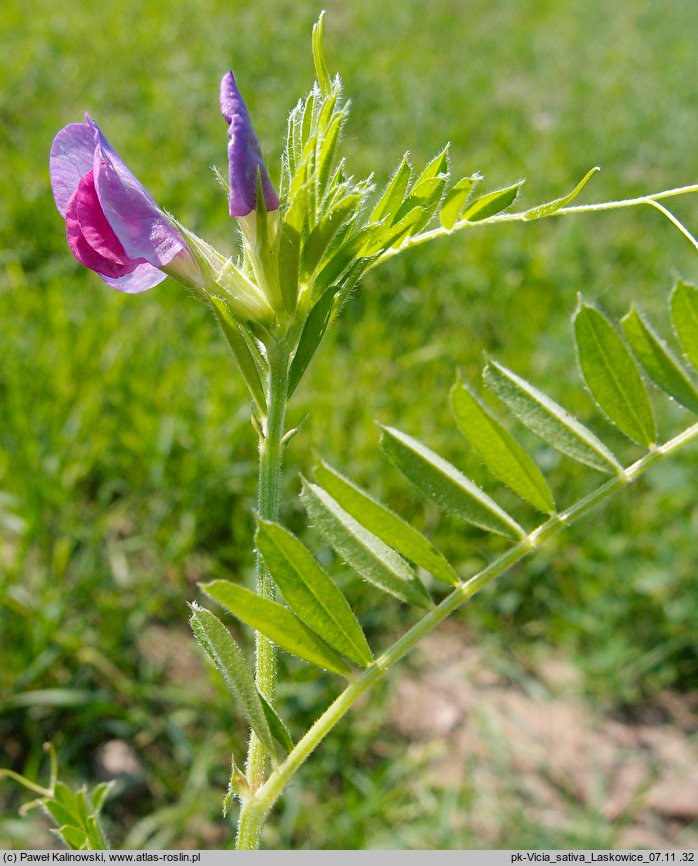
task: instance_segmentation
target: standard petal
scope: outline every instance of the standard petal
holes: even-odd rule
[[[93,132],[94,159],[93,166],[96,188],[105,216],[130,259],[143,259],[157,268],[167,264],[186,246],[183,238],[166,217],[146,190],[111,147],[97,125],[88,118],[88,122]]]
[[[247,109],[235,81],[232,71],[228,71],[221,80],[220,97],[221,113],[229,125],[228,135],[230,140],[228,147],[230,194],[229,205],[231,217],[245,216],[256,209],[257,193],[257,177],[260,173],[265,206],[268,212],[279,208],[279,199],[268,174],[257,138],[251,123]]]
[[[100,273],[99,276],[111,287],[127,294],[134,294],[143,292],[161,283],[168,275],[147,263],[143,263],[136,266],[132,272],[120,278],[111,278]]]
[[[63,128],[55,137],[51,148],[49,165],[52,190],[58,210],[65,217],[68,203],[78,187],[81,178],[92,170],[94,151],[94,135],[87,124],[75,123]]]

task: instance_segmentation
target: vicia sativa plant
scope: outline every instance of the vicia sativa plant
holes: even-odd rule
[[[698,289],[679,280],[671,296],[670,311],[680,351],[674,352],[637,310],[631,309],[618,330],[594,307],[581,300],[573,320],[580,370],[599,408],[622,434],[645,449],[642,457],[628,467],[589,429],[518,374],[488,359],[483,382],[513,416],[554,449],[607,479],[581,501],[559,507],[539,467],[467,384],[458,378],[449,395],[455,423],[495,477],[544,516],[538,527],[526,527],[450,462],[404,431],[382,427],[382,448],[401,473],[429,500],[472,525],[510,539],[505,551],[475,575],[462,575],[423,534],[324,461],[314,469],[314,481],[303,480],[301,499],[311,525],[343,561],[377,591],[419,609],[422,617],[389,648],[371,648],[348,600],[305,544],[280,523],[280,472],[286,448],[295,431],[286,428],[286,408],[327,330],[365,274],[402,251],[446,235],[487,226],[642,205],[658,209],[698,248],[695,238],[661,202],[698,189],[697,184],[629,200],[587,205],[572,204],[597,169],[592,168],[569,194],[527,210],[512,211],[523,182],[479,194],[480,175],[452,179],[447,146],[421,169],[414,169],[406,153],[387,183],[377,193],[373,177],[358,180],[350,175],[340,146],[349,111],[340,80],[329,76],[323,52],[321,16],[312,33],[316,84],[290,113],[277,193],[232,71],[224,73],[219,103],[228,131],[228,211],[239,227],[239,253],[220,253],[160,208],[123,162],[92,118],[63,128],[54,139],[50,161],[53,192],[73,256],[115,289],[129,293],[146,291],[170,275],[210,306],[226,337],[250,395],[259,452],[256,546],[257,584],[254,590],[229,580],[215,580],[200,587],[209,599],[255,631],[256,653],[253,667],[221,618],[195,601],[191,606],[191,628],[226,683],[251,727],[245,765],[233,763],[223,810],[239,799],[238,848],[256,848],[271,808],[309,755],[360,697],[426,635],[481,588],[698,435],[698,424],[661,444],[645,384],[646,377],[692,413],[698,413]],[[339,696],[296,742],[275,705],[278,648],[338,676]],[[104,847],[97,815],[106,790],[74,794],[55,780],[45,789],[32,786],[60,827],[61,838],[74,847]],[[419,577],[419,569],[431,575],[444,589],[430,592]]]

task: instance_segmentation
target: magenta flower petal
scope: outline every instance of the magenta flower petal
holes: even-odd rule
[[[120,278],[111,278],[103,274],[99,274],[105,283],[111,287],[127,294],[133,294],[140,293],[154,287],[166,279],[167,274],[147,263],[143,263],[136,266],[132,272]]]
[[[229,202],[230,216],[235,217],[245,216],[256,209],[257,197],[257,177],[260,173],[264,200],[267,211],[273,211],[279,208],[279,199],[271,181],[246,107],[235,81],[232,71],[228,71],[222,78],[220,92],[221,113],[229,126],[229,139],[228,147],[230,195]]]
[[[137,293],[151,288],[164,280],[167,275],[158,268],[168,265],[178,256],[185,264],[187,285],[195,285],[199,276],[193,263],[185,240],[108,143],[98,126],[88,118],[86,124],[70,124],[58,133],[53,143],[50,158],[51,185],[58,210],[65,218],[68,244],[78,262],[97,272],[106,283],[122,292]],[[171,272],[177,277],[177,267]]]
[[[96,200],[91,171],[80,181],[78,188],[69,201],[66,210],[66,233],[69,246],[78,262],[100,274],[112,277],[120,277],[131,272],[139,263],[129,259],[105,220],[105,229],[106,235],[100,238],[100,248],[96,249],[85,234],[81,220],[81,212],[91,217],[90,211],[95,209],[90,199]],[[92,228],[98,223],[99,217],[93,221]],[[100,211],[98,201],[95,208]]]
[[[94,153],[94,135],[86,124],[73,123],[64,128],[55,136],[50,155],[50,175],[53,194],[59,212],[65,217],[68,203],[76,191],[82,177],[92,170]]]
[[[94,135],[93,167],[96,190],[106,218],[130,259],[142,259],[157,267],[168,264],[186,245],[181,235],[163,213],[146,190],[111,147],[95,122],[88,118],[88,123]]]
[[[85,241],[101,256],[117,265],[128,266],[128,271],[123,272],[130,272],[140,261],[130,259],[106,218],[97,194],[92,170],[81,179],[75,196],[76,210],[80,231]]]

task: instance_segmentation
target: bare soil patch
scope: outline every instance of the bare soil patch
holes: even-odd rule
[[[466,646],[461,629],[456,624],[425,640],[418,653],[420,670],[397,680],[390,708],[391,725],[413,741],[435,745],[428,772],[430,783],[452,789],[468,785],[475,793],[474,807],[468,819],[485,843],[501,830],[500,805],[504,797],[518,796],[532,819],[561,828],[583,815],[587,820],[596,816],[618,827],[614,847],[698,848],[698,695],[667,694],[632,721],[603,714],[580,697],[575,688],[577,677],[574,667],[560,658],[546,661],[537,672],[538,686],[524,691],[488,669],[478,648]]]

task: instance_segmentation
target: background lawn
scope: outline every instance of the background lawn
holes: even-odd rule
[[[232,65],[275,178],[288,111],[313,82],[309,32],[320,8],[306,2],[215,0],[166,4],[129,0],[92,5],[10,0],[0,9],[0,203],[0,763],[37,778],[45,769],[41,744],[55,742],[65,779],[77,785],[103,773],[110,742],[129,743],[135,763],[106,812],[114,845],[226,847],[230,828],[219,816],[231,749],[241,759],[246,729],[188,635],[186,602],[197,597],[196,581],[217,576],[251,579],[256,456],[245,393],[211,313],[170,280],[142,296],[122,297],[71,259],[48,185],[47,157],[55,131],[88,111],[160,204],[223,251],[235,243],[226,203],[209,166],[225,167],[226,128],[218,113],[218,82]],[[454,175],[482,171],[490,189],[527,177],[520,204],[529,206],[564,193],[594,164],[601,165],[583,200],[619,198],[696,182],[698,4],[688,2],[573,0],[382,0],[327,0],[326,45],[331,71],[340,71],[353,108],[344,145],[351,172],[385,181],[407,148],[419,166],[450,140]],[[431,533],[466,574],[501,546],[425,507],[378,452],[376,419],[417,436],[489,484],[450,420],[447,396],[456,368],[475,381],[485,351],[531,379],[589,422],[628,462],[637,455],[599,417],[579,383],[569,325],[579,291],[617,317],[635,300],[667,334],[666,296],[676,274],[698,280],[697,253],[659,214],[649,209],[474,230],[403,255],[370,274],[333,328],[296,397],[289,422],[306,421],[287,454],[285,520],[303,533],[297,478],[320,454]],[[698,688],[696,548],[696,447],[692,447],[477,598],[454,622],[464,648],[478,646],[482,666],[513,688],[531,690],[551,657],[575,665],[575,696],[622,719],[645,717],[670,694],[687,703]],[[609,817],[570,799],[558,825],[534,809],[524,813],[513,767],[499,766],[500,794],[485,822],[468,820],[477,790],[472,779],[449,789],[423,773],[429,758],[389,716],[397,682],[419,666],[412,658],[334,733],[298,778],[271,820],[265,842],[274,847],[550,847],[612,845],[629,814]],[[288,660],[299,685],[281,686],[280,704],[295,734],[314,719],[336,690],[335,680]],[[351,581],[335,566],[374,644],[381,647],[413,621],[414,613]],[[6,781],[0,787],[0,843],[15,848],[48,845],[43,817],[20,820],[15,811],[24,798]],[[521,435],[539,457],[560,502],[569,504],[599,481]],[[688,423],[688,412],[656,401],[664,439]],[[689,198],[675,209],[698,228],[698,206]]]

